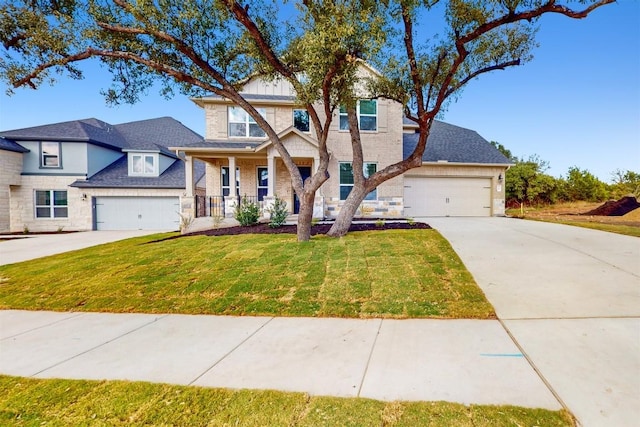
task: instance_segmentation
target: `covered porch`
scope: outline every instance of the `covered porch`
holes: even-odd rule
[[[185,193],[181,200],[181,214],[185,217],[197,218],[206,217],[233,218],[236,207],[244,197],[259,205],[262,217],[269,218],[268,211],[277,197],[285,201],[290,214],[298,214],[299,202],[292,186],[289,172],[278,152],[270,141],[260,142],[232,141],[204,141],[194,146],[173,148],[185,162]],[[313,139],[294,128],[289,128],[279,136],[287,148],[304,179],[316,172],[319,162],[317,146]],[[196,195],[193,169],[195,160],[203,161],[206,166],[205,178],[206,182],[206,191],[204,196]],[[314,205],[314,217],[320,218],[324,217],[324,198],[319,190]]]

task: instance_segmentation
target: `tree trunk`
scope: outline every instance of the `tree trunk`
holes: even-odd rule
[[[310,238],[311,226],[313,214],[315,195],[315,191],[311,192],[304,191],[302,197],[299,198],[300,202],[297,224],[297,239],[299,242],[308,241]]]
[[[328,232],[327,235],[331,237],[341,237],[347,234],[348,232],[354,216],[358,208],[368,193],[363,186],[357,186],[355,184],[352,190],[342,206],[336,220]]]

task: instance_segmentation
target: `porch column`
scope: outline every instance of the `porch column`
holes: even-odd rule
[[[187,197],[192,197],[195,195],[194,170],[194,164],[192,156],[185,156],[185,183],[186,187],[185,188]]]
[[[188,232],[188,226],[191,220],[196,217],[196,208],[194,174],[194,164],[192,156],[185,156],[185,191],[184,196],[180,198],[180,231],[184,233]]]
[[[233,217],[235,210],[236,206],[239,202],[237,197],[236,172],[236,157],[228,157],[229,171],[229,196],[224,197],[225,209],[225,217]]]
[[[318,192],[317,190],[314,201],[313,214],[313,218],[321,219],[325,218],[325,200],[323,194],[322,187]],[[313,174],[317,173],[319,166],[320,161],[319,157],[313,157],[312,172]]]
[[[236,179],[236,158],[234,157],[230,157],[228,158],[229,168],[229,178],[230,196],[232,197],[236,197],[237,192]]]
[[[268,192],[267,197],[275,197],[276,179],[276,162],[274,156],[268,156],[267,160],[268,178]]]
[[[272,155],[268,155],[267,158],[268,182],[268,194],[263,198],[262,205],[262,216],[267,219],[269,219],[271,215],[270,210],[273,206],[275,201],[275,192],[276,184],[275,186],[276,176],[276,158]]]

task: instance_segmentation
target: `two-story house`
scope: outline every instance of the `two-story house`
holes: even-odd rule
[[[361,214],[378,217],[429,216],[488,216],[504,214],[504,195],[503,178],[509,162],[500,152],[474,131],[436,121],[433,125],[421,166],[385,182],[367,196],[362,205]],[[195,143],[171,147],[186,160],[188,171],[197,159],[206,163],[207,212],[225,212],[229,217],[239,197],[246,196],[268,207],[275,196],[285,200],[291,213],[297,213],[299,206],[291,184],[289,173],[273,144],[266,137],[264,132],[244,110],[218,95],[192,99],[204,111],[206,126],[205,139]],[[247,82],[241,92],[274,129],[294,160],[304,178],[316,171],[319,162],[317,137],[307,112],[297,104],[293,87],[284,80],[268,81],[256,78]],[[407,157],[416,145],[418,136],[416,124],[403,118],[403,107],[390,99],[360,99],[357,110],[363,148],[365,174],[372,173]],[[346,112],[342,108],[333,118],[327,143],[330,154],[329,179],[317,192],[314,207],[314,218],[331,218],[337,215],[353,184],[352,155]],[[186,215],[196,215],[194,196],[195,178],[188,178],[181,212]]]
[[[199,141],[203,138],[170,117],[112,125],[96,119],[81,120],[0,132],[0,231],[23,232],[131,229],[174,230],[179,228],[180,199],[185,193],[185,164],[167,146]],[[203,164],[197,164],[192,179],[196,180],[204,174]]]

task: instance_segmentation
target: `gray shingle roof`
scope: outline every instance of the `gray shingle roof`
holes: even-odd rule
[[[511,163],[504,155],[476,132],[472,130],[435,120],[432,125],[423,157],[423,162],[435,162],[443,160],[454,163],[503,164],[507,165]],[[403,138],[403,155],[406,159],[416,147],[419,135],[418,133],[404,133]]]
[[[158,177],[132,177],[128,175],[127,155],[125,155],[87,180],[77,180],[72,186],[86,188],[185,188],[185,164],[167,147],[201,142],[204,138],[171,117],[161,117],[152,119],[112,125],[94,118],[46,125],[0,132],[0,149],[26,150],[14,141],[27,140],[36,141],[45,140],[67,142],[84,142],[109,148],[121,152],[140,150],[158,152],[177,160]],[[195,178],[197,182],[204,174],[205,168],[203,163],[195,162]]]
[[[14,141],[0,137],[0,150],[11,151],[21,153],[25,153],[30,151]]]
[[[178,121],[170,117],[161,117],[147,120],[125,123],[113,126],[127,142],[130,149],[159,151],[166,155],[175,157],[175,154],[168,149],[168,147],[179,145],[201,142],[203,137],[183,125]]]
[[[128,161],[127,156],[124,156],[87,180],[78,180],[71,184],[72,187],[87,188],[152,188],[181,189],[185,189],[185,171],[184,162],[180,160],[176,161],[158,177],[137,177],[128,175]],[[205,164],[200,161],[194,161],[194,178],[195,182],[199,181],[205,174]]]
[[[128,145],[124,138],[116,131],[112,125],[94,118],[87,119],[58,123],[1,132],[0,137],[11,139],[18,141],[22,140],[37,141],[43,140],[69,142],[86,142],[114,149],[128,148]]]

